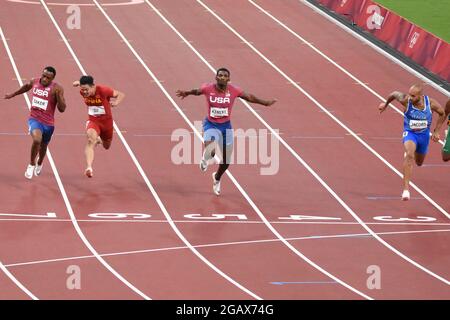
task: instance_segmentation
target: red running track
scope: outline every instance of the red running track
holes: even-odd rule
[[[116,122],[142,169],[141,174],[117,133],[110,151],[96,150],[95,179],[87,180],[83,175],[83,158],[85,109],[77,91],[69,85],[82,73],[42,6],[5,2],[1,14],[2,28],[21,76],[27,78],[38,75],[43,65],[53,64],[57,69],[57,81],[65,87],[68,111],[57,115],[56,133],[50,148],[70,205],[84,235],[111,268],[135,287],[142,295],[129,287],[95,258],[76,232],[49,163],[45,161],[45,175],[27,182],[22,175],[28,158],[29,138],[25,136],[27,111],[22,97],[3,102],[7,121],[0,136],[5,151],[2,163],[6,184],[2,184],[1,212],[39,214],[55,211],[57,218],[32,218],[5,216],[0,223],[3,237],[0,260],[20,282],[40,299],[138,299],[146,296],[155,299],[396,299],[449,299],[448,218],[441,212],[450,209],[442,179],[448,169],[439,160],[439,144],[432,145],[426,163],[434,165],[413,170],[413,182],[441,207],[441,211],[415,191],[409,204],[399,201],[401,178],[317,105],[324,107],[396,169],[400,170],[402,151],[400,140],[402,117],[393,111],[379,116],[377,110],[378,98],[292,35],[249,2],[239,1],[239,15],[223,4],[212,1],[203,2],[279,69],[275,69],[197,1],[150,1],[180,34],[176,33],[147,3],[127,6],[106,7],[106,13],[129,42],[125,42],[97,7],[82,7],[82,30],[68,30],[65,26],[68,15],[64,6],[48,6],[82,66],[95,79],[127,93],[126,101],[114,112]],[[254,106],[257,113],[273,128],[278,129],[291,150],[279,144],[279,171],[274,175],[260,175],[261,165],[232,165],[230,172],[244,190],[245,197],[227,176],[222,183],[223,194],[218,198],[212,194],[210,172],[202,176],[196,165],[175,165],[170,157],[175,144],[170,138],[176,128],[191,131],[188,122],[201,121],[204,116],[204,100],[193,97],[180,101],[174,95],[175,90],[195,87],[214,78],[207,62],[213,67],[226,66],[231,69],[233,82],[258,96],[279,98],[273,108]],[[379,94],[384,95],[395,89],[405,90],[418,79],[298,1],[272,2],[256,2]],[[262,130],[267,128],[239,101],[233,115],[233,128]],[[2,87],[11,92],[18,86],[10,61],[2,46]],[[82,290],[67,290],[68,265],[78,265],[82,271]],[[167,223],[165,210],[182,234],[215,269],[196,256]],[[213,214],[242,214],[246,220],[229,217],[222,221],[200,221],[184,215],[197,214],[207,217]],[[381,289],[367,288],[369,266],[378,266],[381,271]],[[152,216],[139,220],[130,215],[117,219],[96,218],[89,215],[106,212],[147,214]],[[8,279],[1,277],[10,287],[5,298],[20,299],[27,297]],[[335,218],[300,221],[281,219],[291,215],[304,215]],[[428,86],[427,93],[443,102],[446,96]],[[142,177],[149,179],[162,206],[158,204]],[[308,98],[284,76],[299,84],[317,103]],[[45,36],[45,46],[42,40],[26,30],[40,30]],[[322,185],[298,159],[302,158],[322,181]],[[188,117],[186,121],[174,107],[167,93]],[[381,236],[377,240],[356,219]],[[179,35],[190,41],[192,48],[182,41]],[[148,71],[161,82],[159,87]],[[374,218],[391,215],[383,221]],[[336,194],[331,195],[323,184]]]

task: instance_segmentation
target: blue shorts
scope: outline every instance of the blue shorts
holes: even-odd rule
[[[51,126],[43,124],[37,120],[33,118],[29,118],[28,122],[29,128],[29,133],[30,135],[32,131],[36,129],[40,130],[42,133],[42,143],[47,144],[50,142],[52,135],[54,131],[54,126]]]
[[[430,132],[428,128],[426,131],[420,132],[404,131],[403,134],[403,144],[407,141],[413,141],[416,145],[416,153],[422,154],[426,154],[427,153],[430,139]]]
[[[207,117],[203,121],[203,135],[204,141],[215,141],[221,145],[222,143],[226,145],[233,145],[233,131],[230,120],[224,123],[217,123],[211,122]]]

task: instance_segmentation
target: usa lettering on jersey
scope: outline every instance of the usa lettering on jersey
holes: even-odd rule
[[[33,95],[36,95],[42,97],[47,97],[48,99],[49,93],[47,89],[45,90],[40,89],[35,87],[34,89],[33,87]]]
[[[32,107],[38,108],[44,110],[46,110],[48,105],[48,100],[49,92],[48,88],[44,90],[34,87],[33,90]],[[43,98],[38,98],[41,97]]]
[[[229,97],[216,97],[210,96],[209,99],[210,102],[213,103],[223,104],[224,103],[231,103],[231,101]]]

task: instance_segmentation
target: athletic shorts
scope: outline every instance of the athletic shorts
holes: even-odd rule
[[[444,146],[443,147],[443,152],[446,153],[450,154],[450,125],[447,130],[447,133]]]
[[[222,142],[226,145],[233,145],[233,131],[230,120],[224,123],[218,123],[212,122],[206,117],[203,122],[203,133],[204,141],[216,141],[220,146]]]
[[[86,130],[90,129],[94,129],[103,141],[111,141],[113,137],[113,121],[112,119],[108,119],[102,120],[98,119],[94,120],[90,119],[86,122]]]
[[[42,135],[42,143],[43,143],[47,145],[50,141],[54,131],[54,126],[52,126],[46,125],[33,118],[29,118],[28,121],[29,130],[29,134],[33,133],[31,132],[37,129],[41,131]]]
[[[430,132],[428,128],[426,131],[420,132],[404,131],[403,134],[403,144],[407,141],[413,141],[416,145],[416,153],[422,154],[426,154],[428,150],[430,138]]]

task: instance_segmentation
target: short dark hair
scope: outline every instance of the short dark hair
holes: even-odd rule
[[[228,77],[229,76],[231,75],[230,71],[226,68],[222,67],[223,68],[219,68],[216,72],[216,75],[217,77],[220,71],[224,71],[228,73]]]
[[[45,70],[51,73],[53,73],[54,77],[56,76],[56,72],[55,68],[51,66],[48,66],[43,69],[45,72]]]
[[[90,86],[94,85],[94,80],[92,76],[88,75],[84,75],[80,78],[79,82],[80,80],[80,85],[90,85]]]

